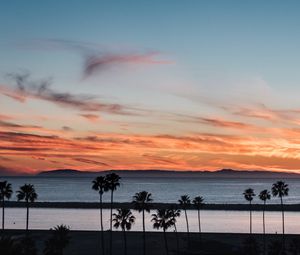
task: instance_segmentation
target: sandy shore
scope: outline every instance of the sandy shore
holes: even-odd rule
[[[88,209],[99,208],[99,203],[89,202],[85,203],[83,202],[36,202],[32,204],[31,203],[31,207],[38,208],[80,208],[84,209],[84,208]],[[205,210],[232,210],[249,211],[249,204],[205,204],[202,209]],[[179,204],[163,203],[152,203],[152,207],[153,209],[173,207],[180,208]],[[284,206],[285,211],[300,211],[300,204],[289,204]],[[9,201],[5,203],[7,207],[26,207],[24,202]],[[266,204],[266,211],[281,211],[281,207],[280,204]],[[133,209],[132,203],[114,203],[112,208],[124,208]],[[252,204],[252,210],[257,211],[263,211],[263,204]],[[104,203],[102,208],[110,208],[110,203]],[[195,209],[192,205],[189,209]]]
[[[238,233],[234,234],[226,233],[204,233],[203,232],[201,242],[197,233],[190,233],[190,242],[188,242],[187,233],[178,233],[179,245],[179,254],[204,254],[227,255],[231,255],[246,254],[244,250],[245,246],[245,240],[249,239],[249,234],[242,234]],[[95,231],[70,231],[71,241],[64,254],[67,255],[96,255],[100,254],[100,233]],[[159,232],[146,232],[147,255],[166,255],[164,243],[163,233]],[[138,255],[142,254],[142,232],[127,232],[128,248],[128,255]],[[30,235],[36,242],[40,255],[44,245],[44,241],[50,236],[50,232],[46,230],[35,230],[30,231]],[[113,255],[119,255],[124,254],[124,247],[123,236],[121,232],[113,232]],[[177,249],[176,234],[173,232],[168,232],[167,236],[169,251],[169,255],[177,254]],[[23,236],[25,232],[21,230],[6,230],[5,234],[17,237]],[[281,241],[281,235],[266,235],[267,247],[275,240]],[[286,246],[289,247],[291,240],[296,239],[300,240],[300,235],[286,235]],[[261,249],[263,245],[263,236],[258,234],[253,235]],[[109,232],[104,232],[106,245],[108,248]]]

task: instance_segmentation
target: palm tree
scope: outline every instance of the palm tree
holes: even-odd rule
[[[114,227],[117,229],[120,227],[122,229],[124,240],[124,254],[127,255],[127,244],[126,231],[130,230],[135,221],[135,216],[133,216],[131,211],[128,209],[121,208],[123,209],[117,209],[117,213],[114,213],[113,216]]]
[[[0,200],[2,203],[2,230],[4,230],[5,216],[5,199],[10,199],[13,192],[11,186],[11,184],[6,181],[2,181],[4,182],[0,182]]]
[[[107,187],[111,192],[110,212],[110,254],[112,254],[112,219],[113,213],[112,215],[113,205],[113,195],[115,190],[120,186],[120,182],[119,182],[121,178],[120,176],[114,173],[111,173],[106,175]]]
[[[69,237],[70,228],[67,226],[63,225],[59,225],[50,230],[53,230],[53,234],[45,243],[44,255],[54,255],[52,254],[59,255],[63,255],[63,251],[69,243],[70,241],[70,235]]]
[[[202,196],[196,196],[193,201],[193,203],[196,208],[198,212],[198,222],[199,228],[200,238],[201,236],[201,224],[200,211],[204,204],[204,200]]]
[[[269,191],[268,190],[264,190],[260,192],[259,196],[260,200],[262,200],[264,204],[263,211],[263,231],[264,241],[263,239],[264,243],[264,247],[263,251],[265,255],[266,249],[265,232],[265,213],[266,201],[269,200],[270,200],[271,196]]]
[[[248,201],[249,201],[249,205],[250,217],[250,234],[252,234],[252,206],[251,208],[253,197],[254,199],[255,194],[253,190],[254,189],[249,188],[245,190],[243,194],[245,199]]]
[[[100,216],[100,222],[101,238],[102,246],[101,244],[102,249],[102,253],[103,255],[105,251],[104,242],[105,244],[104,239],[103,229],[104,231],[103,224],[103,204],[102,200],[104,192],[108,191],[108,186],[106,178],[102,176],[99,176],[95,178],[92,183],[92,189],[98,192],[99,194],[99,198]]]
[[[188,239],[189,237],[189,226],[187,213],[187,209],[190,205],[191,203],[190,199],[188,195],[183,195],[178,201],[182,207],[185,213],[186,223],[187,227]]]
[[[281,202],[282,220],[282,225],[283,241],[283,245],[284,243],[285,226],[284,221],[284,211],[283,198],[284,196],[288,196],[289,191],[288,184],[282,181],[277,181],[277,182],[273,184],[272,189],[272,194],[275,198],[277,196],[279,197]]]
[[[26,218],[26,231],[28,231],[29,213],[29,209],[30,203],[32,203],[36,200],[38,196],[33,185],[29,184],[24,184],[26,185],[21,186],[19,191],[17,191],[17,197],[18,201],[24,200],[26,204],[27,215]]]
[[[173,207],[172,206],[169,210],[168,208],[168,213],[170,217],[170,221],[171,220],[175,230],[176,237],[177,253],[178,255],[179,253],[179,240],[177,228],[176,221],[177,223],[177,218],[180,217],[181,213],[181,210],[179,209],[177,209]]]
[[[151,199],[152,194],[146,191],[142,191],[138,193],[137,193],[133,196],[133,200],[132,202],[134,206],[134,209],[138,211],[139,213],[142,212],[143,222],[143,254],[146,254],[146,246],[145,227],[145,211],[149,213],[150,213],[150,204],[152,201],[152,197]]]
[[[174,223],[174,222],[168,210],[166,209],[157,209],[157,212],[154,214],[152,214],[152,220],[150,221],[154,222],[153,224],[153,228],[156,229],[163,229],[164,240],[165,244],[166,254],[168,255],[169,253],[167,239],[166,234],[166,230],[175,224]]]

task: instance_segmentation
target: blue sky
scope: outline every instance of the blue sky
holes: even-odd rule
[[[177,1],[80,1],[51,1],[7,1],[1,5],[0,15],[2,40],[1,55],[6,58],[6,65],[1,68],[17,66],[15,59],[24,62],[26,57],[28,66],[38,67],[33,52],[18,52],[12,45],[21,44],[34,39],[62,39],[98,43],[108,46],[112,45],[142,49],[152,49],[161,51],[171,55],[183,64],[187,72],[198,79],[199,68],[215,72],[236,72],[263,76],[279,87],[286,82],[295,87],[299,79],[296,67],[299,63],[299,52],[297,48],[300,38],[297,32],[299,25],[298,11],[299,7],[299,1],[271,1]],[[57,65],[54,60],[48,58],[49,64]],[[298,79],[291,81],[290,75]],[[31,55],[33,59],[27,59]]]

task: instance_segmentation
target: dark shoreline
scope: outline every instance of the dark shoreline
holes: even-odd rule
[[[216,255],[246,255],[245,250],[249,248],[249,234],[245,233],[202,233],[200,242],[199,233],[190,233],[190,241],[186,233],[182,232],[176,233],[169,231],[166,234],[170,255],[180,254],[181,255],[193,255],[197,254]],[[100,231],[78,231],[70,230],[70,242],[63,253],[66,255],[98,255],[100,250],[99,235]],[[163,232],[146,232],[146,243],[147,255],[166,255],[163,236]],[[142,255],[142,232],[127,231],[128,254],[133,255]],[[51,233],[49,230],[29,230],[29,235],[36,243],[39,255],[43,253],[44,243],[49,237]],[[120,231],[113,231],[113,255],[124,255],[124,244],[123,233]],[[27,234],[25,230],[15,230],[11,229],[4,232],[7,236],[17,238],[23,237]],[[267,247],[275,241],[281,242],[283,236],[279,234],[266,234]],[[263,245],[263,234],[253,234],[252,237],[260,248],[261,252]],[[285,240],[288,245],[294,240],[299,241],[299,235],[291,234],[285,234]],[[110,231],[103,232],[106,245],[106,254],[109,254],[108,249],[109,237]],[[179,253],[177,253],[176,236],[178,237],[178,245]]]
[[[99,208],[99,203],[95,202],[35,202],[30,205],[30,207],[35,208],[59,208],[68,209],[66,208],[73,209],[95,209]],[[222,210],[245,211],[249,210],[249,204],[205,204],[201,210]],[[174,207],[176,208],[180,208],[180,204],[168,203],[152,203],[152,208],[154,209]],[[10,201],[6,201],[4,206],[11,208],[24,208],[26,203],[22,202]],[[300,211],[300,204],[285,204],[284,207],[285,211],[289,211],[296,212]],[[122,203],[114,203],[113,206],[114,209],[119,208],[124,208],[133,209],[132,203],[128,202]],[[281,207],[280,204],[267,204],[265,210],[268,211],[281,211]],[[252,210],[257,211],[262,211],[264,207],[262,204],[252,204]],[[103,203],[103,208],[107,209],[110,208],[110,203]],[[192,206],[188,209],[194,210],[196,209]]]

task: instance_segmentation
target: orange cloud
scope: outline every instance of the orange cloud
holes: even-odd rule
[[[25,162],[31,167],[31,171],[43,169],[50,169],[64,167],[75,167],[81,169],[97,170],[110,168],[111,169],[169,169],[182,170],[217,169],[225,167],[235,167],[241,169],[256,169],[276,170],[280,169],[297,170],[300,163],[300,142],[282,138],[264,137],[259,138],[233,135],[225,135],[202,133],[183,136],[159,135],[136,135],[114,134],[99,134],[92,136],[69,138],[53,135],[40,135],[16,132],[0,131],[0,138],[1,142],[0,151],[0,164],[6,167],[11,166],[21,165]],[[1,157],[14,160],[3,160]]]
[[[219,118],[199,118],[199,122],[203,123],[204,124],[211,125],[217,127],[226,128],[230,128],[242,130],[252,130],[252,131],[256,130],[260,130],[261,133],[262,129],[254,125],[241,122],[224,120]]]

